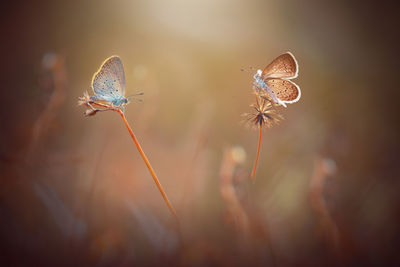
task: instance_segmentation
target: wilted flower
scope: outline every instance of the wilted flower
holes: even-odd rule
[[[256,102],[249,106],[256,110],[251,113],[247,113],[243,115],[247,117],[248,122],[249,122],[255,126],[261,128],[265,126],[269,128],[280,121],[282,117],[273,107],[273,106],[269,100],[261,96],[256,95]]]
[[[87,91],[85,91],[82,97],[79,97],[78,101],[78,105],[84,105],[89,108],[85,111],[84,115],[87,116],[94,116],[97,112],[101,111],[112,110],[116,111],[116,107],[94,101],[91,99]]]
[[[90,97],[87,91],[85,91],[83,95],[83,96],[78,98],[78,103],[79,107],[81,105],[88,105],[88,104],[91,100],[90,101]]]

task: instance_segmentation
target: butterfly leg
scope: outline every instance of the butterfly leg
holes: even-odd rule
[[[253,82],[253,89],[256,93],[260,95],[261,93],[262,95],[262,91],[256,82]]]
[[[266,85],[264,89],[272,99],[275,104],[281,105],[285,107],[286,107],[286,104],[278,98],[276,96],[274,92]]]

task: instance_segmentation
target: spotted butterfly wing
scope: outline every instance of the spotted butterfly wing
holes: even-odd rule
[[[124,69],[120,57],[116,56],[112,56],[105,60],[98,71],[94,75],[92,81],[92,87],[96,95],[101,98],[105,100],[110,101],[121,96],[125,96],[125,78]]]
[[[300,99],[301,95],[301,91],[298,85],[291,81],[283,79],[276,79],[272,78],[266,80],[266,83],[269,88],[274,94],[282,103],[285,107],[285,103],[292,103],[296,102]]]
[[[261,75],[261,76],[264,80],[268,78],[275,78],[292,79],[297,77],[298,73],[298,65],[296,60],[294,56],[289,52],[286,53],[279,56],[275,59],[268,65],[266,66]]]

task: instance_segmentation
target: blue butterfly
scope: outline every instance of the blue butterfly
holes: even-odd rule
[[[125,97],[125,75],[123,65],[121,60],[119,56],[111,56],[103,62],[100,68],[94,75],[92,81],[92,87],[95,95],[89,98],[93,101],[105,101],[110,103],[114,106],[121,107],[123,110],[123,106],[129,103],[129,97]]]

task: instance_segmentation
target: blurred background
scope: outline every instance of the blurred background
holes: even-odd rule
[[[400,203],[399,186],[399,87],[395,80],[400,68],[397,52],[399,41],[396,7],[388,2],[364,1],[244,1],[235,0],[171,1],[72,1],[15,1],[3,5],[0,48],[5,64],[1,65],[0,146],[0,261],[3,266],[57,266],[61,264],[83,266],[171,265],[176,266],[237,266],[248,264],[259,266],[394,266],[398,263]],[[241,68],[264,68],[272,59],[289,50],[297,57],[301,69],[295,82],[302,88],[302,99],[279,112],[285,118],[280,124],[264,131],[255,185],[249,181],[257,149],[257,132],[244,125],[242,114],[251,111],[249,105],[254,102],[251,86],[253,73],[241,72]],[[144,103],[134,102],[127,107],[127,118],[180,217],[179,231],[118,114],[113,112],[100,113],[93,117],[83,116],[85,108],[77,106],[77,100],[90,86],[92,76],[104,59],[115,54],[121,57],[125,68],[128,95],[142,91]]]

